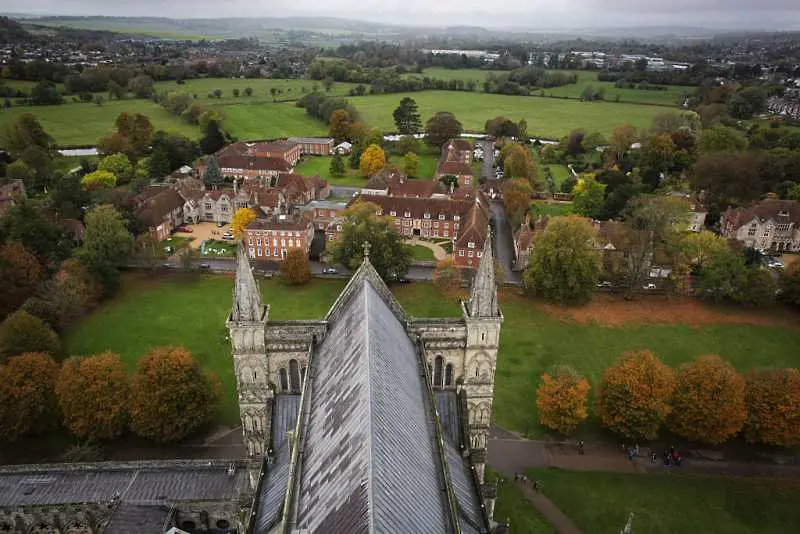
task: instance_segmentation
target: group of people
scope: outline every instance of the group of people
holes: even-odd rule
[[[525,474],[521,473],[515,473],[514,477],[515,481],[520,481],[526,484],[530,483],[529,478]],[[532,486],[535,491],[539,491],[541,487],[538,480],[533,480]]]

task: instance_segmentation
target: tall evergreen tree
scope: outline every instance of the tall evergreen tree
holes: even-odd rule
[[[222,182],[222,175],[216,158],[213,155],[208,158],[208,162],[203,177],[203,181],[206,186],[212,187],[216,186]]]
[[[213,154],[222,148],[226,144],[226,139],[224,134],[221,130],[217,121],[211,119],[206,126],[204,137],[200,141],[200,148],[204,154]]]
[[[420,131],[422,127],[421,118],[418,110],[418,106],[414,99],[406,97],[401,100],[399,107],[394,110],[393,115],[398,132],[402,134],[414,134]]]

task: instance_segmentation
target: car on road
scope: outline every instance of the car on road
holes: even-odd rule
[[[653,283],[647,283],[649,284],[645,284],[643,287],[644,290],[653,290],[657,289],[657,286]]]
[[[784,263],[780,260],[775,259],[771,259],[769,260],[768,261],[767,266],[772,269],[780,269],[784,268]]]
[[[223,240],[232,240],[234,239],[234,235],[229,231],[228,231],[224,233],[222,237]]]
[[[202,263],[198,265],[199,269],[204,270],[209,270],[211,269],[211,265],[207,263]]]
[[[176,228],[175,227],[175,232],[186,233],[193,233],[193,231],[191,228],[184,226],[180,226]]]
[[[270,279],[274,277],[275,273],[271,271],[266,271],[264,274],[264,278],[266,279]]]
[[[330,267],[322,269],[322,273],[325,274],[334,275],[338,273],[337,269]]]
[[[596,287],[599,288],[612,288],[613,286],[612,282],[608,281],[600,281],[597,285]]]
[[[222,227],[226,224],[224,222],[218,221],[216,224],[217,227]]]

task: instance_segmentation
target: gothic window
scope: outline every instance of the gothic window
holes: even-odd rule
[[[444,385],[447,386],[452,386],[453,384],[453,365],[448,363],[445,368],[445,381]]]
[[[441,356],[437,356],[435,359],[433,378],[433,385],[437,387],[442,385],[443,369],[443,359]]]
[[[289,374],[290,388],[292,392],[298,392],[300,389],[300,381],[299,366],[297,360],[293,359],[289,363]]]
[[[478,410],[477,421],[478,424],[489,424],[489,407],[485,405],[481,405]]]
[[[282,392],[285,392],[289,390],[287,372],[285,368],[280,368],[279,373],[280,387]]]

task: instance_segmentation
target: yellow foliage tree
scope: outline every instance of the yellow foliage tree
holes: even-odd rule
[[[590,386],[586,378],[578,375],[574,370],[567,366],[558,366],[552,374],[544,373],[541,378],[541,383],[537,391],[536,404],[540,423],[565,435],[571,433],[582,422],[588,417],[587,400]]]
[[[384,168],[386,163],[384,151],[381,147],[375,144],[371,144],[363,152],[360,159],[360,171],[361,175],[366,177],[371,176]]]
[[[241,239],[244,235],[244,232],[247,226],[256,219],[256,214],[254,210],[247,208],[239,208],[234,215],[231,224],[231,228],[234,235],[237,239]]]

